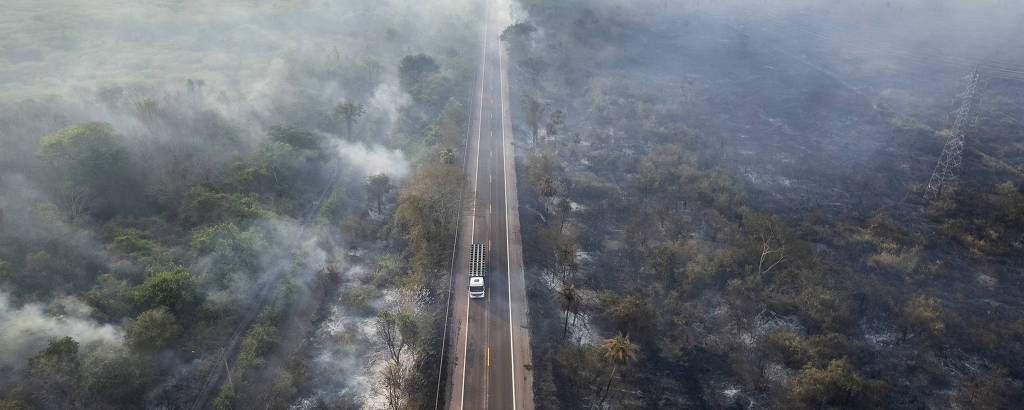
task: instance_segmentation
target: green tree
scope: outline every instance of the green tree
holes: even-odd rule
[[[164,270],[150,274],[134,291],[137,306],[143,309],[150,309],[162,306],[168,307],[172,312],[179,314],[190,311],[197,298],[196,285],[193,276],[182,266],[176,265]]]
[[[524,95],[523,100],[523,106],[527,117],[527,121],[530,127],[534,145],[538,144],[539,129],[545,109],[544,105],[537,99],[528,95]]]
[[[605,313],[613,328],[622,329],[638,338],[641,343],[647,340],[653,325],[654,311],[647,299],[642,293],[634,292],[624,296],[607,292],[602,295],[602,301],[605,308]]]
[[[297,353],[290,356],[285,363],[284,370],[280,374],[274,386],[268,408],[288,408],[293,399],[299,391],[303,391],[309,384],[311,376],[309,365],[304,357],[301,353]]]
[[[512,55],[526,55],[529,47],[531,38],[533,33],[537,32],[537,28],[529,23],[521,22],[510,25],[503,30],[499,38],[508,44]]]
[[[821,330],[834,331],[847,328],[855,320],[850,292],[840,289],[812,284],[808,284],[805,278],[805,283],[803,288],[799,290],[795,298],[791,298],[787,295],[777,295],[778,300],[794,303],[801,315],[808,319],[808,324],[812,325]],[[752,274],[749,278],[755,278]],[[763,285],[762,282],[758,281],[756,282]]]
[[[344,238],[349,239],[354,239],[360,241],[368,241],[376,238],[376,227],[372,222],[360,217],[356,215],[347,215],[340,221],[339,226],[341,232]]]
[[[116,321],[126,316],[131,312],[134,301],[131,287],[126,280],[120,280],[110,273],[101,275],[97,278],[96,283],[92,289],[86,293],[85,299],[90,305],[96,309],[96,316],[104,321]]]
[[[214,407],[219,410],[229,410],[234,408],[239,398],[238,394],[235,389],[231,374],[229,373],[228,380],[223,384],[222,384],[220,392],[214,401]]]
[[[600,409],[607,397],[613,379],[617,369],[620,367],[626,367],[636,359],[636,352],[639,347],[631,342],[629,336],[625,336],[620,332],[616,337],[605,340],[601,347],[601,350],[605,359],[612,364],[612,368],[609,374],[609,378],[599,405]]]
[[[249,370],[256,367],[262,366],[265,362],[264,356],[274,347],[278,332],[277,324],[279,317],[278,312],[268,309],[261,313],[258,322],[251,326],[241,344],[240,350],[236,362],[236,369],[243,375]]]
[[[552,197],[563,190],[562,184],[558,181],[564,176],[564,170],[561,164],[561,160],[557,156],[550,152],[544,152],[530,156],[528,168],[527,166],[528,179],[531,185],[538,194],[544,197]]]
[[[420,328],[418,323],[422,320],[417,312],[406,309],[400,309],[395,312],[395,317],[399,332],[402,338],[407,344],[411,341],[415,341],[420,340]]]
[[[196,185],[189,190],[178,211],[179,222],[186,227],[204,226],[216,223],[224,218],[232,204],[231,197],[227,194],[214,191],[202,185]]]
[[[67,127],[41,139],[37,156],[49,165],[56,179],[58,201],[68,214],[74,216],[90,209],[100,211],[111,212],[109,205],[127,206],[141,195],[141,172],[132,172],[128,153],[122,146],[122,139],[109,124],[100,122],[88,122]],[[98,206],[89,206],[90,202],[96,202]]]
[[[801,367],[808,362],[808,354],[802,338],[797,334],[789,331],[779,330],[768,334],[767,341],[767,349],[770,356],[791,368],[797,368]]]
[[[173,314],[164,305],[141,313],[134,321],[128,329],[125,336],[125,340],[128,345],[143,351],[160,351],[172,345],[183,332],[182,327],[178,323]]]
[[[441,164],[450,165],[455,165],[456,161],[457,161],[456,154],[454,150],[450,148],[445,148],[440,152],[439,156]]]
[[[424,115],[433,115],[443,109],[445,103],[449,101],[454,95],[453,91],[457,86],[452,79],[437,72],[430,72],[422,74],[418,79],[412,89],[408,91],[414,101],[421,105],[419,107],[425,109]]]
[[[1024,225],[1024,196],[1016,186],[1010,180],[997,186],[997,195],[995,202],[999,209],[1003,217],[1012,222]]]
[[[228,216],[234,220],[240,222],[245,222],[260,218],[270,218],[274,216],[273,212],[266,208],[259,202],[258,195],[254,193],[244,195],[236,194],[231,196],[231,202],[228,208]]]
[[[55,163],[71,173],[77,174],[81,172],[92,174],[124,153],[120,147],[120,138],[110,124],[101,122],[89,122],[66,127],[53,134],[41,139],[38,155],[42,160]]]
[[[1008,369],[1004,367],[998,367],[985,374],[983,374],[964,383],[960,387],[962,394],[958,396],[962,408],[995,409],[1011,409],[1020,405],[1020,400],[1024,399],[1024,394],[1019,387],[1014,385],[1009,375]]]
[[[437,120],[441,143],[448,147],[455,147],[460,145],[464,134],[467,121],[467,114],[465,108],[455,97],[449,99],[438,116]]]
[[[349,139],[353,139],[353,126],[365,112],[364,106],[351,100],[345,100],[344,102],[340,103],[335,107],[334,114],[335,118],[345,123],[347,135],[346,135]]]
[[[156,264],[162,262],[164,250],[157,242],[152,239],[149,231],[145,231],[130,227],[115,229],[113,241],[109,246],[109,249],[118,251],[129,259],[143,266]]]
[[[0,400],[0,410],[32,410],[33,408],[29,403],[29,398],[23,387],[17,387],[8,392],[4,398]]]
[[[900,321],[902,330],[902,340],[905,341],[909,338],[921,334],[927,334],[935,338],[942,336],[945,331],[945,325],[941,318],[942,314],[941,301],[936,298],[928,297],[923,294],[920,294],[908,300],[904,305]]]
[[[268,135],[272,141],[284,143],[296,149],[300,149],[316,151],[319,150],[324,139],[321,135],[311,131],[297,127],[288,125],[275,125],[268,130]]]
[[[795,377],[790,386],[790,396],[795,406],[801,408],[824,408],[828,407],[849,408],[857,407],[872,408],[876,407],[886,388],[885,383],[877,380],[866,379],[852,368],[846,359],[831,360],[825,369],[819,369],[810,364],[806,365]]]
[[[0,402],[0,410],[31,410],[32,408],[28,403],[22,400],[16,399],[2,399]]]
[[[522,38],[527,38],[537,31],[537,28],[531,24],[526,22],[518,22],[507,27],[503,30],[499,37],[502,41],[510,41]]]
[[[675,283],[676,260],[675,253],[670,245],[666,245],[653,249],[648,261],[648,265],[661,277],[663,284],[671,285]]]
[[[69,336],[62,338],[51,338],[47,347],[38,354],[30,358],[28,362],[28,373],[32,380],[34,387],[42,402],[47,403],[50,408],[72,408],[80,406],[81,372],[81,364],[78,355],[79,343]]]
[[[84,366],[85,374],[85,387],[91,407],[117,408],[124,409],[134,408],[143,401],[147,388],[153,377],[152,366],[139,360],[139,356],[97,353],[89,356]]]
[[[148,127],[152,128],[156,126],[159,119],[160,111],[159,103],[154,98],[145,98],[135,102],[134,105],[139,120]]]
[[[834,359],[839,359],[845,357],[857,357],[858,351],[857,345],[851,343],[844,335],[838,333],[830,332],[828,333],[818,334],[808,337],[804,345],[809,356],[814,359],[814,362],[819,365],[823,365]]]
[[[366,186],[367,195],[376,203],[376,208],[378,213],[382,212],[383,201],[385,196],[392,190],[393,186],[390,181],[390,178],[385,174],[382,173],[369,177]]]
[[[415,271],[419,273],[433,272],[443,266],[448,251],[445,246],[454,235],[455,224],[461,203],[462,187],[466,180],[465,173],[458,167],[447,165],[431,165],[425,167],[411,177],[399,194],[399,203],[389,227],[390,233],[406,241],[406,252]]]
[[[312,182],[316,181],[317,170],[326,158],[323,151],[313,151],[296,148],[287,143],[279,141],[267,141],[258,148],[251,158],[246,159],[239,157],[232,160],[228,185],[239,195],[255,194],[275,212],[296,212],[300,208],[297,201],[314,188]]]
[[[530,57],[519,61],[518,65],[523,71],[535,90],[539,88],[541,77],[547,65],[544,60],[536,57]]]
[[[412,95],[418,94],[415,91],[424,75],[440,72],[440,66],[436,63],[432,57],[424,54],[412,55],[403,57],[399,65],[399,74],[400,86]]]

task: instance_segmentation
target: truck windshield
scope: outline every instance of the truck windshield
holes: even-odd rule
[[[483,292],[484,290],[483,286],[471,286],[470,289],[471,292]]]

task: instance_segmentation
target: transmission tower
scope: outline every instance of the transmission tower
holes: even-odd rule
[[[952,130],[944,145],[938,161],[925,190],[925,199],[937,199],[945,192],[949,192],[949,188],[955,187],[962,163],[962,155],[964,143],[964,133],[971,118],[971,112],[979,80],[979,72],[975,69],[967,78],[968,82],[962,97],[961,103],[957,111]]]

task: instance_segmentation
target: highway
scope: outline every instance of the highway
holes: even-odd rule
[[[500,31],[508,24],[509,7],[505,1],[487,0],[481,37],[480,63],[473,103],[465,166],[471,189],[466,190],[464,213],[460,219],[453,271],[453,301],[449,345],[452,368],[449,373],[448,409],[533,409],[532,378],[525,291],[515,178],[514,151],[509,126],[507,64],[499,38]],[[470,299],[468,295],[469,246],[474,243],[488,243],[488,267],[486,277],[486,298]]]

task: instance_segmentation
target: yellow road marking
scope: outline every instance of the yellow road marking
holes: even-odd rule
[[[489,361],[490,354],[490,349],[488,346],[487,353],[487,365],[489,368],[490,360]]]

